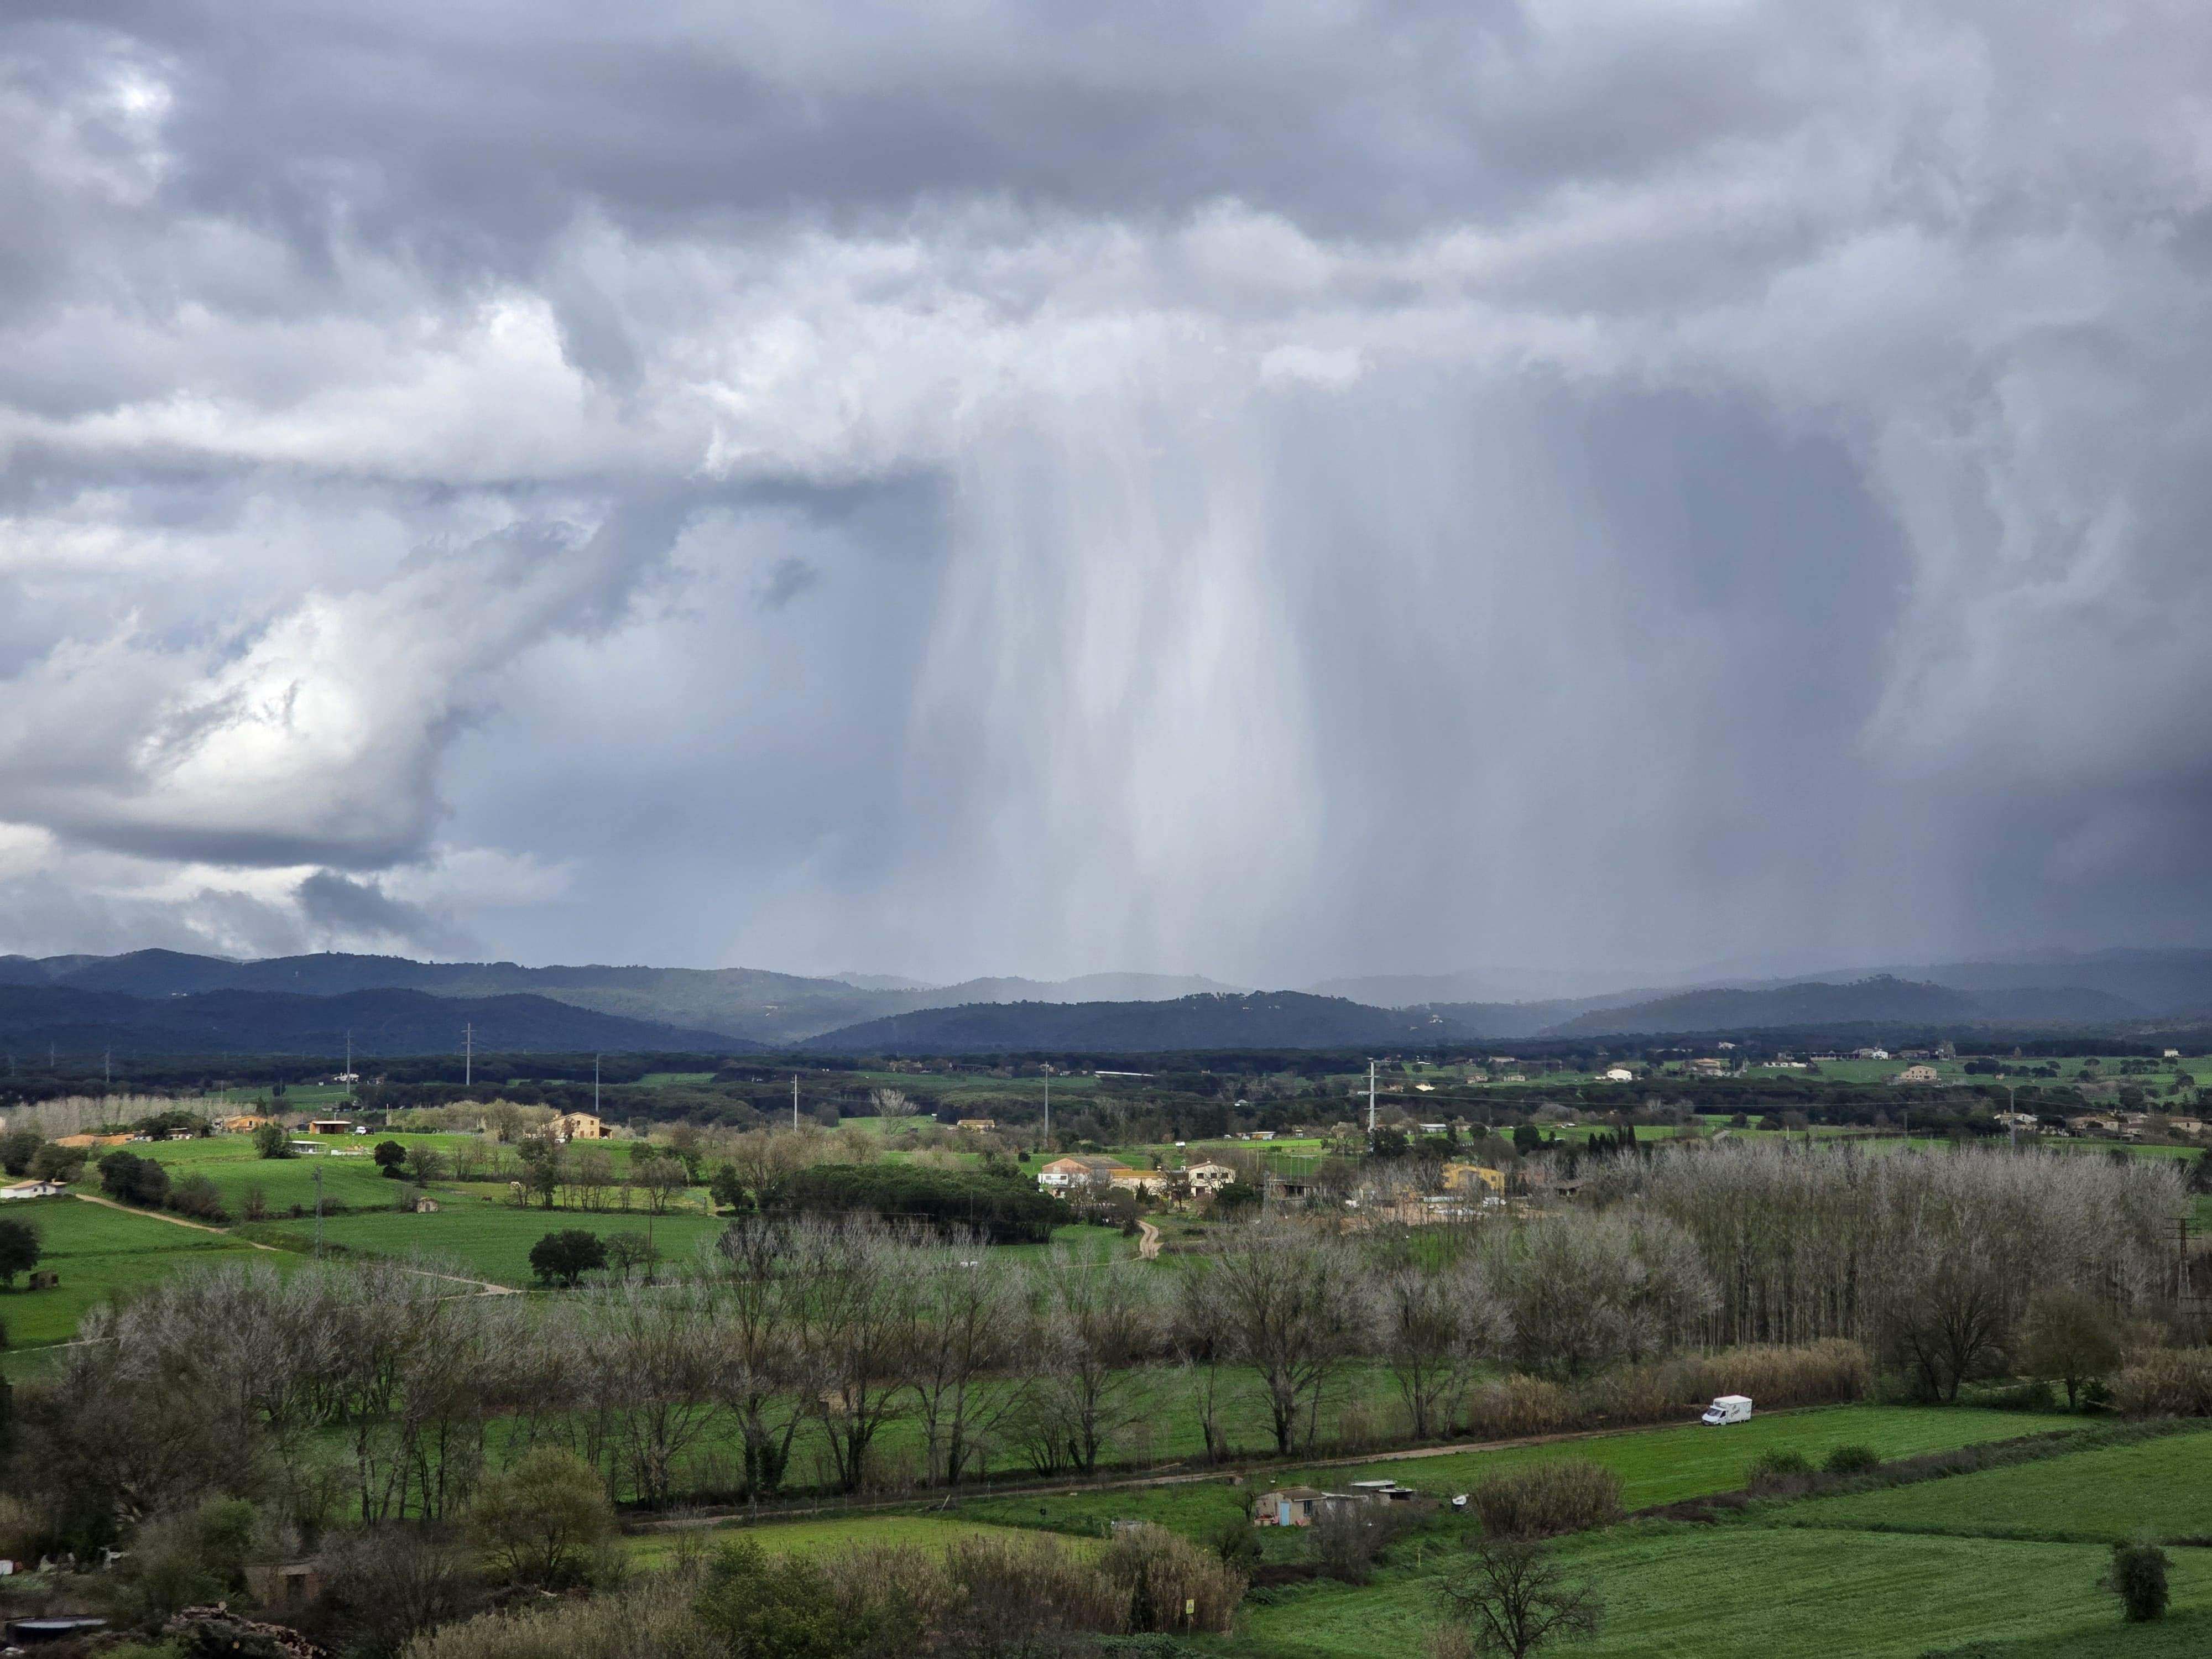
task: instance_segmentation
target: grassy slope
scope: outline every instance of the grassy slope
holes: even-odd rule
[[[8,1218],[32,1222],[40,1232],[43,1253],[40,1267],[58,1272],[61,1283],[54,1289],[29,1292],[20,1279],[14,1291],[0,1292],[0,1317],[13,1346],[20,1348],[67,1341],[86,1310],[111,1293],[137,1291],[183,1269],[274,1257],[219,1235],[179,1227],[149,1216],[126,1212],[71,1197],[14,1202],[7,1206]]]
[[[890,1514],[803,1521],[752,1527],[733,1526],[716,1528],[705,1535],[711,1547],[744,1535],[757,1541],[772,1554],[820,1555],[860,1546],[911,1545],[939,1548],[959,1539],[980,1536],[1027,1536],[1016,1529],[940,1516]],[[634,1564],[656,1566],[672,1560],[678,1553],[678,1535],[667,1531],[632,1535],[623,1541]]]
[[[1926,1485],[1817,1499],[1786,1506],[1776,1518],[1797,1526],[1932,1531],[1970,1536],[2112,1543],[2146,1535],[2166,1541],[2212,1538],[2212,1434],[2186,1434],[2136,1444],[1960,1476]]]
[[[1522,1448],[1467,1451],[1258,1476],[1270,1485],[1304,1482],[1340,1491],[1350,1480],[1388,1478],[1443,1498],[1468,1490],[1483,1477],[1501,1468],[1564,1457],[1586,1458],[1615,1469],[1623,1476],[1625,1505],[1632,1510],[1740,1487],[1750,1458],[1770,1447],[1796,1449],[1817,1461],[1838,1444],[1868,1444],[1885,1457],[1895,1457],[2077,1425],[2080,1419],[1958,1407],[1938,1411],[1916,1407],[1855,1406],[1756,1417],[1750,1423],[1715,1430],[1698,1425],[1594,1436]],[[1207,1481],[1143,1490],[972,1501],[962,1511],[976,1518],[1044,1526],[1080,1534],[1103,1534],[1113,1518],[1144,1517],[1202,1539],[1228,1515],[1241,1511],[1253,1489]]]
[[[1605,1598],[1607,1627],[1586,1655],[1746,1656],[1807,1650],[1811,1632],[1823,1653],[1902,1656],[1955,1650],[1961,1659],[2042,1659],[2075,1653],[2141,1659],[2204,1652],[2212,1636],[2212,1552],[2185,1548],[2172,1556],[2173,1615],[2159,1625],[2127,1627],[2100,1582],[2111,1539],[2131,1535],[2139,1522],[2172,1538],[2212,1533],[2212,1435],[2192,1435],[1863,1494],[1766,1506],[1742,1523],[1707,1528],[1637,1522],[1565,1542],[1561,1558]],[[1433,1613],[1433,1557],[1364,1589],[1316,1584],[1254,1609],[1233,1652],[1339,1658],[1415,1651]]]
[[[1668,1659],[1768,1659],[1774,1655],[1816,1652],[1864,1659],[1911,1659],[1933,1649],[1990,1640],[2052,1644],[2030,1651],[2077,1652],[2077,1633],[2113,1638],[2120,1623],[2113,1599],[2096,1584],[2108,1552],[2097,1547],[1758,1527],[1697,1528],[1641,1525],[1572,1540],[1560,1550],[1565,1566],[1601,1589],[1607,1613],[1599,1640],[1572,1650],[1593,1659],[1635,1655]],[[1277,1659],[1395,1659],[1421,1651],[1422,1634],[1436,1617],[1430,1579],[1411,1576],[1363,1591],[1319,1586],[1255,1611],[1232,1651]],[[2199,1615],[2212,1608],[2212,1561],[2193,1553],[2176,1559],[2173,1583],[2177,1608]],[[2172,1627],[2113,1645],[2112,1652],[2148,1656],[2202,1651],[2178,1642]]]

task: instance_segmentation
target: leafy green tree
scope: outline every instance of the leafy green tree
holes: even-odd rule
[[[564,1448],[540,1447],[483,1481],[470,1512],[470,1529],[491,1566],[508,1582],[557,1589],[586,1579],[593,1556],[614,1530],[614,1515],[599,1473]]]
[[[31,1272],[41,1256],[41,1242],[38,1230],[30,1223],[13,1218],[0,1219],[0,1288],[12,1288],[16,1273]]]
[[[158,1163],[118,1150],[102,1158],[98,1164],[103,1188],[112,1197],[123,1202],[145,1207],[160,1207],[168,1196],[170,1179],[167,1170]]]
[[[387,1139],[379,1143],[373,1150],[373,1158],[381,1175],[389,1179],[403,1179],[403,1169],[408,1159],[408,1149],[397,1140]]]
[[[2063,1383],[2069,1409],[2075,1407],[2081,1388],[2118,1369],[2123,1358],[2119,1333],[2104,1306],[2095,1297],[2080,1290],[2054,1285],[2039,1292],[2029,1303],[2023,1329],[2022,1362],[2028,1375]]]
[[[0,1170],[10,1176],[21,1176],[28,1170],[31,1162],[44,1144],[44,1138],[36,1128],[26,1127],[11,1131],[0,1137]]]
[[[63,1146],[51,1142],[39,1147],[29,1162],[28,1171],[32,1177],[69,1184],[79,1179],[88,1160],[88,1153],[83,1148]]]
[[[2121,1599],[2128,1622],[2150,1622],[2163,1617],[2169,1601],[2168,1559],[2161,1549],[2151,1544],[2128,1545],[2115,1545],[2104,1585]]]
[[[542,1283],[574,1288],[584,1273],[605,1267],[609,1257],[605,1243],[595,1232],[575,1228],[546,1234],[531,1248],[528,1259],[533,1273]]]
[[[258,1155],[263,1158],[276,1159],[288,1158],[295,1156],[289,1133],[282,1124],[272,1121],[263,1124],[253,1132],[253,1139]]]
[[[841,1609],[833,1585],[822,1568],[801,1557],[786,1556],[772,1562],[757,1541],[745,1540],[721,1549],[708,1562],[704,1585],[694,1608],[701,1620],[725,1643],[732,1659],[838,1659],[852,1651],[856,1636]]]
[[[1540,1150],[1542,1144],[1542,1133],[1533,1123],[1522,1123],[1514,1129],[1512,1142],[1516,1152],[1526,1157]]]

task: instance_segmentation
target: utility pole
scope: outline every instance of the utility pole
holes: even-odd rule
[[[112,1089],[112,1050],[105,1050],[103,1056],[104,1077],[104,1085],[106,1088]]]
[[[1051,1070],[1048,1065],[1044,1069],[1043,1134],[1048,1148],[1051,1132],[1050,1126],[1050,1084]]]
[[[465,1087],[472,1085],[472,1024],[465,1024]]]
[[[597,1117],[600,1111],[600,1075],[601,1056],[595,1053],[594,1060],[593,1115]]]
[[[1369,1111],[1368,1119],[1368,1132],[1371,1141],[1376,1127],[1376,1062],[1370,1059],[1368,1098]]]
[[[795,1133],[799,1127],[799,1077],[795,1073],[793,1076],[793,1116],[792,1126]]]
[[[344,1070],[346,1085],[346,1097],[349,1102],[354,1097],[354,1068],[351,1058],[350,1030],[346,1032],[346,1055]]]
[[[323,1195],[323,1170],[319,1163],[313,1168],[313,1174],[315,1194],[315,1256],[318,1261],[322,1259],[324,1251],[323,1231],[324,1203]]]

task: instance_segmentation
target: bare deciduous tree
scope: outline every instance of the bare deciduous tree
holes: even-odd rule
[[[1595,1636],[1601,1618],[1601,1603],[1589,1589],[1567,1580],[1546,1546],[1528,1539],[1482,1538],[1470,1542],[1465,1559],[1442,1577],[1437,1596],[1451,1620],[1471,1638],[1476,1652],[1523,1659],[1553,1644]]]
[[[1344,1241],[1286,1221],[1262,1220],[1227,1231],[1213,1240],[1208,1279],[1230,1351],[1256,1371],[1267,1400],[1277,1449],[1286,1455],[1315,1436],[1322,1395],[1346,1362],[1361,1350],[1365,1319],[1360,1299],[1362,1279],[1357,1257]]]

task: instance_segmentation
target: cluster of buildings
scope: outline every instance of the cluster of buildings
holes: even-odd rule
[[[1066,1156],[1049,1161],[1041,1168],[1036,1177],[1041,1188],[1060,1195],[1100,1194],[1118,1189],[1152,1197],[1210,1195],[1237,1182],[1237,1171],[1228,1165],[1206,1161],[1170,1170],[1137,1169],[1109,1156]]]

